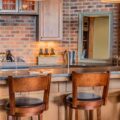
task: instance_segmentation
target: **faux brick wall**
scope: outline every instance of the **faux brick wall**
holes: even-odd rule
[[[36,63],[36,58],[38,54],[39,50],[39,48],[43,46],[41,41],[39,44],[36,40],[36,17],[34,16],[6,16],[0,15],[0,52],[4,52],[9,49],[13,51],[11,52],[16,56],[18,56],[23,57],[26,62],[32,63]],[[78,46],[77,47],[78,40],[79,22],[78,15],[83,12],[87,12],[106,11],[112,11],[113,13],[113,39],[112,44],[113,42],[112,50],[113,48],[113,54],[117,54],[118,50],[118,31],[117,33],[119,23],[118,22],[118,17],[119,11],[118,4],[111,4],[107,3],[107,4],[99,2],[101,1],[99,0],[64,0],[63,5],[63,41],[53,43],[55,44],[51,46],[54,47],[57,52],[60,51],[64,51],[65,49],[69,49],[69,45],[70,45],[70,49],[76,50],[77,52]],[[44,44],[44,47],[47,47],[47,44]],[[67,41],[71,40],[70,41],[70,42]]]

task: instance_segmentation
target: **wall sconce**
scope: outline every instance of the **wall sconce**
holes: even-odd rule
[[[101,0],[101,2],[114,3],[120,3],[120,0]]]

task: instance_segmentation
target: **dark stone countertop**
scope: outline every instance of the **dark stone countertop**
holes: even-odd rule
[[[55,68],[56,67],[67,67],[67,65],[42,65],[32,64],[28,64],[24,62],[16,62],[18,63],[14,62],[2,62],[0,65],[0,69],[21,69],[34,68],[47,68],[51,67],[51,66]]]
[[[32,65],[34,66],[30,66],[27,68],[23,68],[19,67],[21,68],[18,67],[17,69],[12,69],[8,68],[0,69],[0,80],[5,80],[8,76],[12,75],[10,76],[19,77],[26,77],[30,76],[30,77],[38,75],[44,75],[48,73],[51,73],[52,75],[52,77],[68,77],[70,76],[72,71],[85,72],[98,72],[111,71],[109,72],[113,75],[114,74],[120,74],[120,67],[118,66],[119,67],[113,66],[101,66],[97,67],[99,66],[89,67],[91,66],[87,67],[88,66],[82,67],[77,67],[79,66],[72,67],[74,66],[67,68],[67,66],[46,66],[44,67],[36,65]]]

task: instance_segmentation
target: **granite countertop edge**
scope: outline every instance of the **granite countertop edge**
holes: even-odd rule
[[[25,69],[29,70],[29,68],[34,69],[34,68],[39,70],[40,69],[44,69],[45,67],[45,71],[47,67],[48,71],[50,69],[54,69],[60,71],[56,73],[53,72],[52,75],[52,77],[70,77],[71,73],[71,71],[78,70],[81,72],[94,71],[92,72],[97,71],[97,72],[102,71],[111,71],[109,72],[113,75],[116,74],[120,74],[120,66],[115,67],[117,66],[102,67],[87,67],[89,68],[85,67],[77,67],[79,66],[75,67],[70,67],[70,71],[68,73],[67,68],[67,67],[63,65],[64,66],[47,66],[43,67],[38,65],[33,65],[35,66],[30,66],[27,68],[19,67],[18,70],[22,70],[22,69],[24,70]],[[26,77],[33,77],[39,75],[37,74],[25,74],[27,75],[23,74],[17,75],[13,74],[13,77],[19,78]],[[0,78],[0,80],[4,80],[6,79],[8,75],[2,75],[1,73]],[[2,70],[6,70],[7,69],[8,71],[11,69],[15,70],[14,68],[6,68],[6,69],[4,68],[5,69],[0,69]],[[58,69],[61,68],[61,70]]]
[[[52,74],[53,79],[55,77],[70,77],[70,74],[64,73],[66,74]],[[18,78],[33,77],[38,76],[40,75],[18,75],[20,76],[13,75],[13,77]],[[0,76],[0,82],[2,80],[6,80],[7,78],[7,76]]]

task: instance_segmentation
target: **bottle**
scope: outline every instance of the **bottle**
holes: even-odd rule
[[[112,59],[112,62],[113,66],[118,66],[118,55],[114,55]]]
[[[51,50],[50,55],[55,55],[54,49],[52,47]]]
[[[71,65],[75,64],[76,58],[76,54],[74,50],[70,50],[72,51],[69,51],[69,64]]]
[[[6,53],[6,60],[9,62],[14,62],[15,61],[13,56],[10,50],[7,50]]]
[[[43,55],[43,49],[40,49],[39,54],[39,56]]]
[[[75,64],[76,60],[76,53],[73,49],[72,54],[72,64]]]
[[[66,66],[68,63],[68,51],[66,49],[63,53],[63,61]]]
[[[48,48],[45,48],[44,56],[45,55],[49,55]]]

